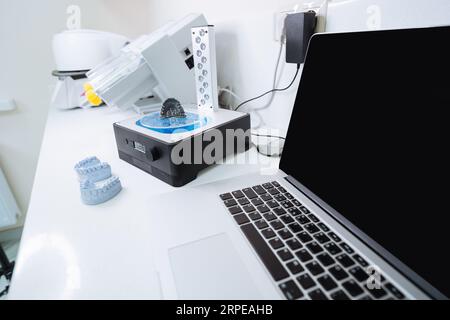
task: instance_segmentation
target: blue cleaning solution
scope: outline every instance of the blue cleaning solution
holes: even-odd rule
[[[182,132],[191,131],[207,124],[208,120],[206,116],[200,116],[195,113],[191,113],[187,112],[186,117],[182,118],[171,117],[169,118],[162,118],[159,112],[154,112],[147,115],[140,119],[136,123],[137,125],[154,131],[162,133],[169,134],[176,132]]]

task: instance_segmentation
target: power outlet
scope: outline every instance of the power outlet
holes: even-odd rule
[[[274,41],[278,42],[282,41],[285,42],[285,35],[284,22],[287,15],[289,14],[307,11],[312,10],[318,13],[322,12],[324,7],[327,8],[328,0],[313,0],[301,3],[294,4],[288,7],[281,8],[281,11],[275,12],[274,17]],[[325,12],[326,15],[326,8]]]

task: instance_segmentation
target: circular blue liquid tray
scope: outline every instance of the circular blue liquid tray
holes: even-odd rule
[[[147,115],[140,119],[136,123],[137,125],[157,132],[168,134],[174,133],[181,132],[191,131],[207,124],[208,120],[206,117],[200,116],[198,114],[186,112],[186,118],[161,118],[161,117],[159,112],[154,112]]]

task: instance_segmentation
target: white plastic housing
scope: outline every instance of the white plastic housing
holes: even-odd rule
[[[76,71],[89,70],[110,57],[119,53],[120,49],[125,46],[128,41],[126,37],[120,35],[107,32],[92,30],[67,30],[53,36],[52,45],[53,53],[56,64],[57,71]]]
[[[217,77],[216,60],[215,39],[214,26],[208,25],[210,26],[201,26],[192,28],[191,31],[194,60],[195,77],[197,100],[197,105],[199,110],[212,110],[216,111],[218,108],[218,100]]]
[[[120,51],[120,55],[106,61],[87,73],[88,80],[97,95],[109,106],[114,106],[124,109],[133,108],[141,114],[161,107],[161,102],[169,98],[174,98],[180,101],[183,105],[195,103],[196,99],[195,93],[194,72],[192,65],[192,47],[190,33],[193,26],[206,24],[206,18],[201,14],[191,14],[178,21],[170,23],[148,35],[141,36]],[[140,100],[153,95],[153,99]]]

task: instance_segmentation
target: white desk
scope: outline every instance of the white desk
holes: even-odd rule
[[[135,114],[108,108],[96,108],[87,110],[72,110],[68,111],[50,110],[43,140],[32,193],[9,297],[13,299],[42,298],[53,298],[83,299],[98,298],[150,299],[161,297],[157,275],[154,271],[148,230],[151,223],[146,199],[150,196],[176,190],[169,185],[134,167],[118,158],[112,124]],[[96,206],[86,206],[81,203],[77,178],[73,168],[74,164],[85,157],[94,155],[110,164],[113,172],[121,178],[123,189],[117,197],[106,203]],[[239,154],[236,158],[248,157],[252,164],[217,165],[204,170],[197,179],[184,188],[200,184],[241,175],[265,168],[278,168],[278,160],[261,156],[253,148],[245,154]]]

